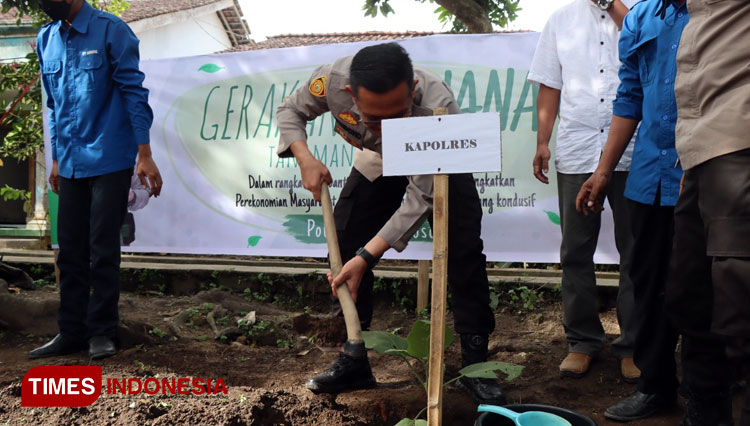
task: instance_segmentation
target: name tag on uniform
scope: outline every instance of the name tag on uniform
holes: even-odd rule
[[[448,174],[501,171],[501,133],[499,113],[476,113],[471,114],[440,115],[383,120],[382,127],[383,176],[423,175],[428,174]]]
[[[82,52],[82,56],[92,55],[94,54],[98,54],[98,50],[88,50],[90,51],[86,51]]]

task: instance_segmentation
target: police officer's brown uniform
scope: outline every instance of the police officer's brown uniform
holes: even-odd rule
[[[306,122],[330,111],[335,121],[335,130],[345,140],[359,149],[355,155],[354,165],[337,202],[334,212],[342,258],[345,263],[376,234],[381,237],[392,247],[401,252],[426,218],[432,220],[433,176],[382,177],[381,137],[364,126],[350,93],[346,91],[352,57],[345,57],[316,69],[307,83],[288,97],[278,109],[277,118],[280,130],[280,141],[277,153],[281,157],[293,156],[290,147],[294,142],[307,140]],[[489,291],[481,231],[482,210],[474,182],[470,173],[450,176],[449,255],[448,275],[456,331],[461,334],[463,365],[486,361],[488,336],[494,329],[494,317],[489,305]],[[423,68],[414,67],[415,93],[411,116],[432,116],[435,112],[456,114],[460,111],[451,91],[438,76]],[[368,269],[363,278],[358,292],[357,307],[363,328],[368,330],[372,317],[372,271]],[[465,380],[463,384],[477,400],[499,403],[504,400],[501,390],[495,381]],[[319,391],[338,391],[356,387],[356,383],[344,387],[346,367],[335,365],[324,374],[315,378],[311,382],[327,374],[333,383],[308,383],[309,388]]]

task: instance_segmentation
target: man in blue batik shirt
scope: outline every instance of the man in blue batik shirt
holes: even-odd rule
[[[627,180],[625,194],[630,206],[631,225],[635,237],[632,272],[635,300],[636,338],[634,350],[634,360],[641,373],[636,392],[606,410],[605,417],[620,421],[629,421],[647,417],[674,404],[678,386],[674,354],[678,334],[666,315],[663,302],[672,246],[674,207],[678,198],[682,174],[675,147],[675,129],[677,113],[674,91],[677,49],[683,29],[689,20],[685,0],[646,0],[635,5],[625,17],[619,43],[621,66],[619,74],[621,81],[613,107],[613,115],[608,140],[596,171],[583,185],[576,200],[577,211],[586,213],[602,211],[602,200],[616,165],[635,131],[637,124],[641,123],[635,143],[630,173]],[[691,379],[683,380],[683,386],[689,395],[715,392],[728,386],[730,373],[722,339],[707,332],[700,334],[683,336],[682,358],[683,378],[689,370]],[[711,426],[731,425],[731,410],[728,423],[718,422]]]
[[[116,353],[116,333],[118,321],[120,246],[120,230],[126,210],[131,179],[137,154],[136,174],[153,197],[160,194],[162,183],[158,169],[151,157],[149,131],[153,117],[148,101],[148,92],[142,85],[145,76],[139,69],[138,39],[121,19],[93,8],[84,0],[39,0],[39,6],[53,20],[39,31],[37,47],[44,87],[48,96],[49,122],[52,163],[49,180],[52,190],[59,194],[58,235],[61,303],[58,313],[59,334],[45,345],[29,352],[30,359],[74,353],[88,348],[91,359],[105,358]]]

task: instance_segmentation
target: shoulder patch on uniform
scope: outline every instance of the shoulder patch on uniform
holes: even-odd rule
[[[434,107],[433,110],[433,114],[436,115],[448,115],[449,113],[449,108],[447,107],[441,106],[439,107]]]
[[[317,97],[324,97],[326,93],[326,84],[327,76],[324,75],[317,78],[312,81],[309,87],[309,90],[311,94]]]
[[[339,113],[338,116],[341,119],[345,122],[352,125],[358,125],[358,121],[355,116],[351,113],[347,112],[343,113]]]
[[[353,139],[343,130],[341,126],[337,124],[335,127],[335,131],[348,143],[355,147],[355,148],[362,149],[359,143]]]

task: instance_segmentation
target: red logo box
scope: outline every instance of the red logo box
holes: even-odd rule
[[[92,405],[100,397],[102,386],[102,366],[37,366],[28,371],[22,381],[22,406],[27,407],[80,407]]]

